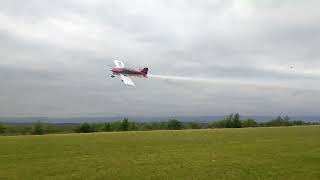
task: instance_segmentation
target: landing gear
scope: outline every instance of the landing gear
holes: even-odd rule
[[[112,75],[109,77],[113,78],[116,76]]]

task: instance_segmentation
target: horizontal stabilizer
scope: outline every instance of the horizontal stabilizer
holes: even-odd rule
[[[125,67],[123,62],[121,61],[116,60],[114,61],[116,68],[124,68]]]

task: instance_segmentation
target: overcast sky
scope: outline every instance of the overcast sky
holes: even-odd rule
[[[315,0],[212,0],[208,1],[144,0],[135,1],[131,0],[29,0],[25,2],[18,0],[1,0],[0,5],[0,116],[37,116],[60,117],[95,116],[163,116],[186,115],[224,115],[233,112],[238,112],[244,115],[319,115],[320,93],[320,20],[319,1]],[[122,60],[128,67],[148,67],[151,74],[181,77],[173,79],[133,79],[137,87],[124,86],[119,79],[111,79],[108,71],[113,65],[113,59]]]

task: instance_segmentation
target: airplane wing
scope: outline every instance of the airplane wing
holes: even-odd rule
[[[131,78],[128,77],[122,74],[120,74],[120,78],[121,76],[123,83],[124,81],[124,84],[128,85],[135,86],[135,85],[131,79]]]
[[[123,62],[116,60],[114,61],[116,68],[124,68],[125,67]]]

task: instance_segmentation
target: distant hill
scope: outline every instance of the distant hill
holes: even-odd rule
[[[41,117],[0,117],[0,122],[19,123],[30,123],[38,121],[46,122],[51,123],[72,123],[93,122],[106,122],[122,120],[125,117],[74,117],[70,118],[64,117],[59,118]],[[137,122],[144,122],[161,121],[165,121],[169,119],[175,119],[186,122],[195,121],[203,123],[206,123],[222,119],[227,116],[151,116],[147,117],[131,116],[126,116],[131,120]],[[289,120],[301,120],[305,122],[320,122],[320,116],[291,116]],[[259,122],[268,121],[276,117],[274,116],[241,116],[242,119],[248,118],[252,118]]]

